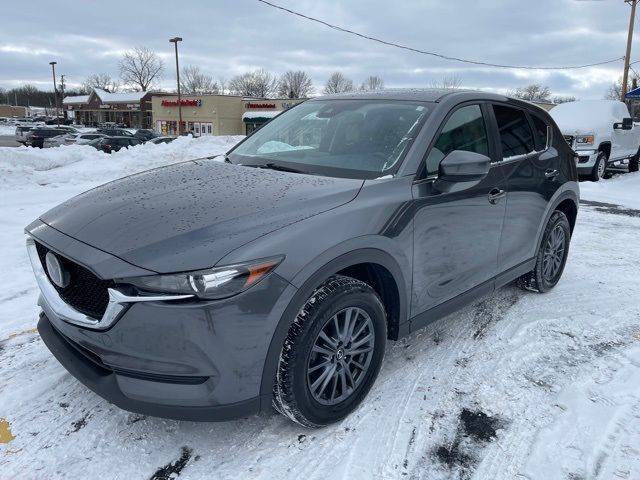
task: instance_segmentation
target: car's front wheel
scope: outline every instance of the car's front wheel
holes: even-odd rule
[[[292,420],[304,426],[319,427],[335,422],[345,417],[357,407],[368,393],[378,374],[383,359],[386,340],[386,318],[384,306],[375,291],[367,284],[351,277],[333,276],[315,290],[298,314],[290,328],[281,352],[274,389],[274,408]]]
[[[605,152],[600,152],[598,155],[595,163],[591,173],[589,176],[589,179],[594,182],[604,178],[606,173],[607,167],[607,156]]]
[[[557,284],[561,277],[566,263],[569,249],[571,234],[570,224],[565,214],[560,211],[554,211],[549,220],[546,226],[536,259],[535,268],[530,272],[522,276],[518,281],[518,285],[522,288],[535,291],[542,293],[547,292]]]

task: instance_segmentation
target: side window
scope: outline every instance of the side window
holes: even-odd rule
[[[501,139],[502,151],[503,160],[516,156],[529,154],[535,150],[532,132],[524,111],[506,106],[498,105],[493,105],[494,111]]]
[[[469,105],[461,108],[455,111],[449,118],[445,124],[436,142],[431,149],[426,161],[427,175],[438,173],[439,164],[444,157],[455,150],[460,150],[469,151],[489,156],[487,133],[484,119],[479,105]]]
[[[548,129],[548,125],[542,119],[535,115],[531,115],[533,123],[536,146],[536,151],[543,151],[546,147],[547,143]]]

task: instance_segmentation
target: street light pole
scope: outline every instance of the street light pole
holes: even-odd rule
[[[48,63],[52,66],[53,81],[54,91],[55,107],[55,111],[57,124],[58,128],[60,126],[58,112],[58,104],[57,89],[55,71],[55,65],[58,63],[54,61]]]
[[[181,93],[179,72],[178,49],[178,42],[182,41],[182,37],[175,37],[169,40],[172,43],[174,43],[175,49],[176,73],[177,79],[178,107],[179,116],[178,129],[178,135],[180,136],[182,132],[182,122],[181,99]]]

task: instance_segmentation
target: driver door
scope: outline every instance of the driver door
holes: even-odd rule
[[[506,180],[497,158],[495,145],[490,137],[487,119],[491,118],[486,106],[478,104],[466,104],[452,111],[444,122],[434,144],[427,153],[424,168],[426,172],[423,179],[414,183],[413,192],[415,202],[413,284],[411,316],[419,315],[462,294],[467,294],[467,300],[472,296],[485,294],[493,289],[493,279],[497,272],[497,259],[506,206]],[[444,193],[437,191],[434,187],[440,161],[453,150],[464,150],[482,154],[491,158],[492,162],[488,175],[476,185],[459,184],[461,189]],[[429,318],[422,318],[419,323],[425,323]]]

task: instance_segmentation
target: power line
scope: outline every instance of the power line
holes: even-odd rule
[[[546,67],[499,64],[472,60],[449,56],[429,51],[418,49],[356,32],[330,23],[326,21],[300,13],[265,0],[256,0],[259,2],[274,8],[288,13],[323,25],[335,30],[350,34],[365,39],[386,45],[417,53],[431,56],[447,60],[476,65],[500,68],[539,70],[560,70],[581,69],[613,63],[625,59],[621,57],[604,61],[589,64],[568,66]]]

